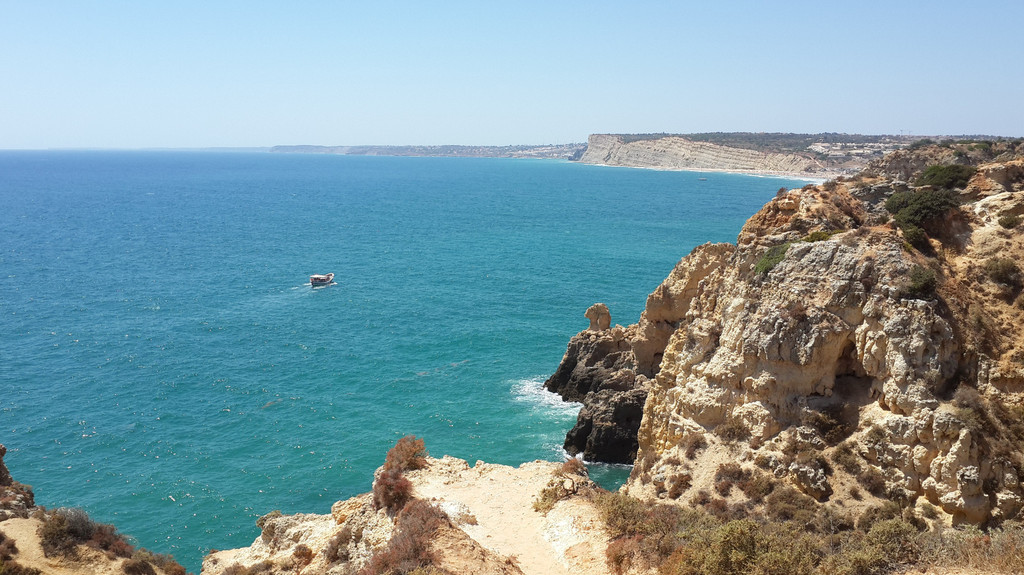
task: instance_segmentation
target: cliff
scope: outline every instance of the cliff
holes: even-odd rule
[[[780,153],[739,148],[692,140],[679,136],[668,136],[651,139],[631,139],[620,135],[596,134],[589,137],[587,147],[579,161],[586,163],[614,166],[740,172],[794,174],[816,174],[824,172],[824,166],[809,154]]]
[[[14,480],[3,461],[7,448],[0,443],[0,575],[114,575],[126,573],[153,575],[185,575],[185,569],[168,556],[154,554],[144,549],[136,549],[113,526],[94,523],[83,511],[76,509],[47,510],[35,506],[32,488]]]
[[[630,378],[646,391],[636,465],[627,490],[637,496],[704,504],[721,480],[723,465],[740,464],[735,473],[781,479],[819,501],[837,500],[855,511],[888,499],[921,509],[934,507],[947,523],[995,524],[1020,514],[1024,397],[1024,283],[1018,263],[1024,260],[1024,236],[1017,224],[1024,211],[1024,167],[1013,144],[999,162],[979,164],[969,181],[954,192],[910,184],[935,157],[971,163],[970,151],[935,147],[886,158],[864,176],[781,193],[746,223],[735,244],[707,244],[685,257],[652,295],[637,326],[585,330],[576,338],[614,342],[614,355],[590,344],[590,355],[563,359],[575,365],[609,366],[611,373],[588,383],[591,388]],[[897,195],[919,212],[898,212],[891,221],[886,201]],[[949,196],[953,202],[936,207],[923,202]],[[732,498],[731,504],[746,505],[752,501]]]

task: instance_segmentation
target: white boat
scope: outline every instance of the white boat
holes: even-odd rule
[[[334,277],[334,273],[328,273],[326,274],[314,274],[310,276],[310,283],[312,287],[330,285],[333,281]]]

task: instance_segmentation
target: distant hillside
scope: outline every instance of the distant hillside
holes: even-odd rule
[[[581,158],[581,162],[608,165],[670,169],[718,170],[809,175],[822,177],[859,171],[871,161],[911,143],[897,136],[870,136],[838,134],[720,133],[678,135],[664,134],[597,134],[590,136],[587,150]]]
[[[580,143],[567,144],[488,146],[440,145],[436,146],[314,146],[310,145],[276,146],[269,151],[279,153],[310,153],[371,156],[409,156],[519,158],[568,159],[579,159],[587,145]]]

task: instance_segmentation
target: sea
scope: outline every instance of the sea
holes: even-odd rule
[[[209,550],[247,546],[260,534],[254,520],[265,513],[328,513],[333,502],[368,491],[387,450],[403,435],[422,437],[430,454],[513,465],[537,459],[562,460],[562,442],[580,407],[543,390],[542,383],[556,369],[570,337],[589,325],[582,313],[595,301],[608,304],[614,324],[636,323],[649,294],[693,247],[706,242],[734,241],[742,223],[782,187],[798,187],[805,181],[745,175],[613,168],[557,160],[357,156],[195,151],[2,151],[0,155],[0,440],[9,450],[6,461],[15,478],[34,487],[38,505],[82,507],[97,521],[114,524],[138,545],[173,556],[195,573]],[[593,476],[609,489],[621,484],[630,470],[622,466],[590,465]],[[336,273],[333,286],[311,288],[309,274]]]

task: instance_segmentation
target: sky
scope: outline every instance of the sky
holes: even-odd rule
[[[0,0],[0,149],[200,147],[240,147],[300,144],[323,145],[537,144],[583,142],[590,133],[768,132],[1024,136],[1024,3],[1020,0],[963,2],[891,0],[829,1],[542,1],[236,1]]]

